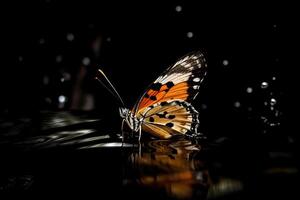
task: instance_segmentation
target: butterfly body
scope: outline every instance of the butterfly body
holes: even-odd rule
[[[140,136],[142,130],[151,134],[156,137],[163,139],[168,139],[174,135],[192,133],[193,136],[199,134],[197,130],[199,123],[197,110],[191,105],[191,101],[197,96],[200,86],[200,84],[206,74],[207,65],[203,54],[199,52],[195,52],[187,55],[170,67],[157,78],[149,87],[131,110],[122,107],[119,109],[120,115],[123,119],[122,128],[123,126],[124,120],[134,132],[139,132]]]
[[[138,119],[128,108],[120,107],[119,110],[120,115],[127,124],[134,132],[138,132],[141,127],[142,122],[143,118]]]

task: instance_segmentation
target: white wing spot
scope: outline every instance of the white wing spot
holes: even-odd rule
[[[198,85],[194,85],[193,88],[193,89],[197,90],[195,89],[199,89],[200,86]]]
[[[197,77],[193,79],[193,82],[199,82],[200,80],[201,79]]]

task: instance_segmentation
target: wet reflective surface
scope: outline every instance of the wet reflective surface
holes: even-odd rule
[[[17,195],[39,199],[46,197],[59,198],[65,197],[72,198],[83,195],[85,200],[97,197],[101,199],[113,198],[134,199],[238,199],[275,198],[292,199],[299,196],[296,189],[299,172],[297,154],[293,142],[284,147],[283,143],[279,146],[268,138],[263,137],[252,140],[235,139],[223,137],[213,139],[191,140],[181,137],[170,140],[158,140],[146,136],[141,143],[127,141],[123,144],[118,132],[110,128],[104,120],[65,112],[53,113],[42,113],[38,121],[27,118],[22,118],[13,120],[1,119],[1,135],[0,152],[1,156],[0,189],[1,200],[4,196],[11,198]]]
[[[209,177],[208,170],[204,163],[201,159],[197,159],[197,155],[201,150],[201,146],[183,138],[179,139],[173,140],[153,140],[141,144],[141,148],[136,152],[131,154],[129,160],[129,171],[131,168],[131,177],[124,180],[124,185],[128,187],[134,187],[147,190],[153,190],[153,192],[159,192],[167,197],[179,199],[190,199],[195,198],[206,199],[207,191],[209,184]]]

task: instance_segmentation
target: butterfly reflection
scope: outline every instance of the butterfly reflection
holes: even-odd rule
[[[174,140],[153,140],[147,143],[142,146],[141,152],[135,152],[130,156],[129,163],[132,171],[128,173],[124,182],[125,186],[140,187],[140,190],[151,190],[153,194],[159,192],[163,193],[168,197],[179,199],[188,199],[195,198],[206,199],[209,183],[209,178],[208,171],[203,161],[195,158],[200,151],[201,147],[199,145],[195,144],[188,140],[182,139]]]

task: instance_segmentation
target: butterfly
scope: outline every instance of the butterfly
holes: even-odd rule
[[[175,135],[184,135],[188,133],[191,135],[198,135],[199,115],[198,111],[193,107],[191,103],[196,97],[199,92],[200,85],[207,73],[207,63],[203,54],[200,51],[187,54],[180,59],[173,65],[166,69],[145,91],[131,110],[125,107],[122,99],[112,84],[101,69],[98,70],[99,73],[96,77],[115,97],[119,99],[122,105],[119,109],[119,112],[122,119],[122,133],[123,131],[124,121],[128,125],[133,132],[139,133],[139,141],[141,137],[142,130],[160,139],[168,139]],[[108,84],[103,83],[100,76],[104,77]]]

